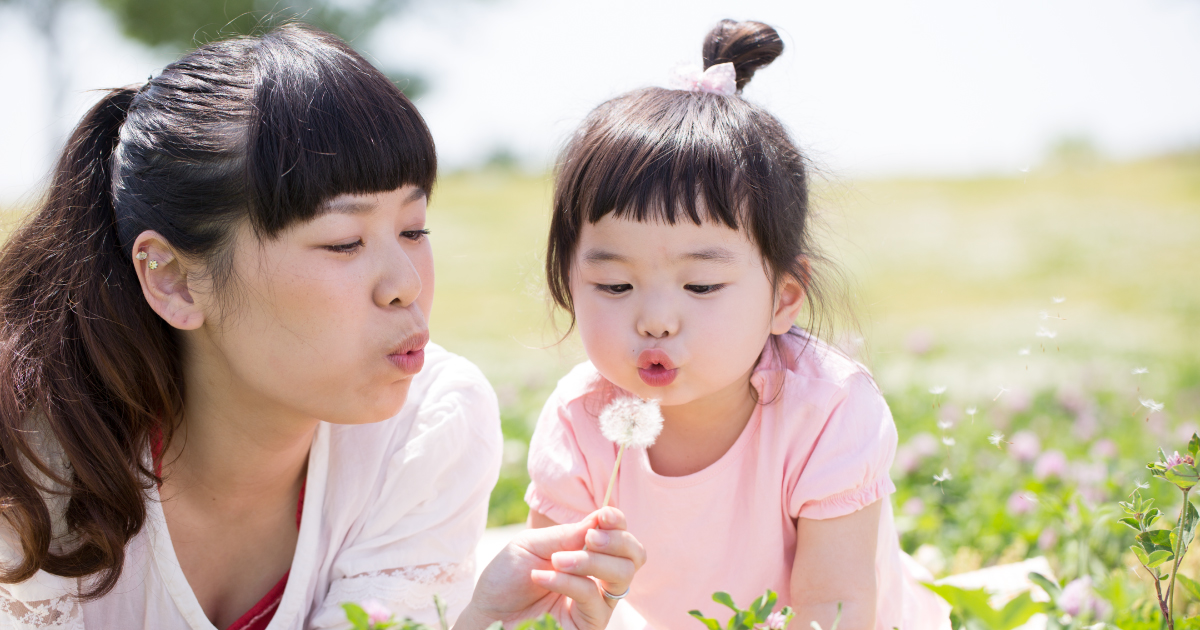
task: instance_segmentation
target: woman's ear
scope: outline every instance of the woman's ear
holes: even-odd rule
[[[135,240],[132,251],[133,263],[146,300],[152,309],[172,327],[182,330],[195,330],[204,323],[204,314],[194,300],[188,286],[188,270],[183,260],[177,256],[165,238],[155,231],[144,231]]]
[[[784,274],[777,285],[775,300],[775,306],[771,323],[771,333],[777,335],[787,333],[795,323],[804,305],[807,291],[803,282],[789,274]],[[811,268],[806,258],[800,260],[801,272],[806,280],[811,277]]]

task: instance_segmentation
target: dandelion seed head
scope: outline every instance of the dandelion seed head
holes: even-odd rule
[[[999,432],[995,432],[987,439],[991,444],[999,448],[1001,443],[1004,441],[1004,434]]]
[[[1139,367],[1134,367],[1131,373],[1135,375],[1147,374],[1149,371],[1147,367]]]
[[[1052,297],[1052,302],[1056,304],[1059,304],[1065,302],[1066,298],[1065,296],[1054,296],[1056,297]]]
[[[929,388],[929,393],[935,395],[939,395],[944,393],[948,388],[944,385],[936,385]]]
[[[647,448],[654,443],[662,429],[663,421],[658,400],[645,401],[635,398],[621,398],[613,401],[600,413],[599,420],[601,432],[606,439],[624,447]]]
[[[1150,410],[1150,412],[1159,412],[1163,410],[1166,403],[1158,402],[1150,398],[1145,399],[1139,399],[1140,404]]]
[[[1044,327],[1039,327],[1039,328],[1036,334],[1037,337],[1052,339],[1056,337],[1058,332],[1052,331]]]

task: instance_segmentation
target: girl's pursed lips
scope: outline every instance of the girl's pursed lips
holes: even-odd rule
[[[675,365],[666,351],[659,348],[650,348],[644,350],[639,354],[637,363],[638,369],[647,369],[655,365],[660,365],[663,369],[670,370],[675,369]]]

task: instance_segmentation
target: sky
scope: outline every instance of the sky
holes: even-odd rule
[[[817,3],[800,0],[608,0],[599,3],[558,0],[443,0],[422,3],[386,22],[357,44],[377,63],[422,75],[431,88],[416,101],[432,130],[445,168],[469,168],[502,151],[515,155],[530,170],[548,169],[565,137],[593,106],[628,90],[665,83],[676,65],[699,62],[703,36],[720,18],[755,19],[776,26],[786,43],[782,57],[756,75],[743,94],[781,119],[810,158],[834,176],[957,176],[1011,174],[1038,165],[1055,143],[1069,137],[1087,138],[1107,157],[1125,159],[1200,146],[1200,0],[907,0],[842,0]],[[0,111],[0,204],[28,199],[42,184],[63,136],[97,97],[96,89],[143,81],[177,56],[171,51],[152,51],[122,39],[111,18],[85,0],[77,0],[64,15],[62,53],[70,68],[62,117],[50,106],[45,47],[16,8],[0,9],[0,84],[6,88]]]

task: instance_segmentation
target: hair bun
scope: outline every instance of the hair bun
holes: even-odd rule
[[[736,88],[740,92],[753,76],[756,70],[769,64],[783,52],[783,43],[777,31],[769,25],[753,21],[736,21],[727,19],[721,21],[706,37],[703,48],[703,59],[705,69],[717,64],[729,62],[733,63],[736,73]]]

